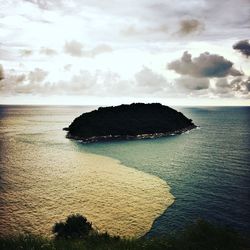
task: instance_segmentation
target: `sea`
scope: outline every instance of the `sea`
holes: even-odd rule
[[[29,232],[37,234],[51,234],[51,228],[55,222],[65,219],[69,214],[80,213],[87,217],[99,231],[106,231],[114,235],[129,237],[138,237],[143,236],[152,237],[178,230],[198,219],[203,219],[244,232],[250,232],[250,107],[173,107],[195,122],[198,128],[182,134],[155,139],[103,142],[86,144],[65,138],[66,132],[62,130],[81,114],[98,108],[94,106],[16,106],[0,105],[0,235],[14,234],[22,232]]]

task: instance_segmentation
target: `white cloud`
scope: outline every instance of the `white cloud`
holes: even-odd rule
[[[141,91],[145,93],[146,92],[150,93],[161,92],[165,91],[169,86],[169,85],[166,80],[163,76],[154,72],[150,69],[146,67],[143,68],[143,69],[135,74],[136,84],[137,87],[141,89]]]
[[[40,82],[44,81],[44,80],[48,74],[49,73],[41,69],[37,68],[33,71],[29,72],[28,77],[28,78],[30,81],[31,82],[36,82],[40,83]]]
[[[64,48],[64,52],[70,54],[72,56],[81,57],[83,52],[83,47],[82,43],[81,43],[77,41],[73,40],[69,42],[66,42]]]

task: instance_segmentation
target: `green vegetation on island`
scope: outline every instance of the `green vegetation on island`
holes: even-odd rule
[[[68,138],[77,139],[87,142],[112,140],[127,139],[136,139],[153,138],[165,136],[172,134],[178,134],[187,131],[196,127],[192,121],[179,112],[169,107],[156,103],[149,104],[137,103],[132,103],[134,104],[108,107],[101,107],[97,110],[91,111],[93,112],[84,113],[73,121],[68,128],[64,128],[64,130],[68,131],[67,136]]]
[[[147,238],[143,237],[138,239],[131,239],[121,238],[117,236],[111,236],[107,233],[101,233],[94,229],[91,223],[84,217],[78,214],[67,217],[66,222],[59,222],[54,225],[52,230],[55,238],[47,238],[30,234],[22,234],[18,236],[0,237],[0,250],[15,250],[19,249],[26,250],[245,250],[250,249],[249,242],[246,237],[241,236],[239,233],[225,227],[217,226],[199,219],[196,223],[195,223],[186,227],[181,231],[166,235],[153,238]]]

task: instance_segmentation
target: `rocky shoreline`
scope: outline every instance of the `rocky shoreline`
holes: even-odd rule
[[[126,140],[134,140],[149,139],[153,139],[170,136],[171,135],[178,135],[194,129],[198,127],[196,125],[192,125],[185,128],[177,130],[171,132],[161,133],[142,134],[136,135],[115,135],[99,136],[95,136],[86,138],[79,136],[73,135],[69,132],[68,128],[64,128],[63,130],[68,131],[66,138],[71,139],[73,139],[79,141],[83,143],[105,142],[113,141]]]

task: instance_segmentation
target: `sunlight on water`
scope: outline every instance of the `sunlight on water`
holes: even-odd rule
[[[52,226],[56,221],[62,220],[72,213],[79,213],[85,215],[99,230],[122,236],[141,236],[149,230],[154,220],[169,206],[173,203],[174,199],[166,182],[157,177],[124,166],[118,161],[108,157],[77,151],[69,147],[64,147],[59,142],[67,139],[55,133],[54,142],[56,146],[48,143],[54,141],[52,132],[47,132],[47,137],[42,133],[38,133],[34,127],[28,131],[18,131],[15,124],[10,122],[6,128],[5,134],[1,138],[1,153],[0,161],[1,165],[0,222],[0,234],[3,235],[15,232],[28,231],[36,233],[50,234]],[[25,127],[25,118],[19,125]],[[68,145],[75,144],[67,140]]]

